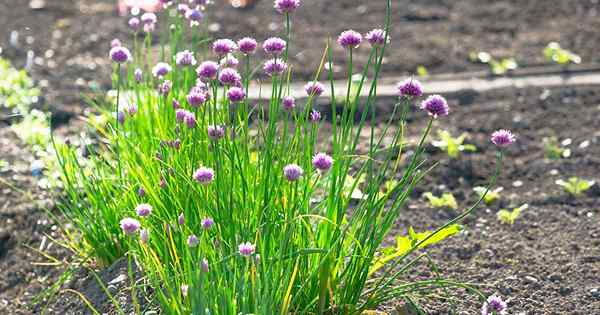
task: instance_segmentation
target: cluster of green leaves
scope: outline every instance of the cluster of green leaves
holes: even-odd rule
[[[505,58],[497,59],[493,57],[487,52],[482,51],[477,53],[472,51],[469,56],[472,62],[477,62],[489,65],[490,72],[495,75],[502,75],[514,70],[518,68],[518,64],[514,58]]]
[[[433,146],[437,147],[446,152],[449,157],[453,159],[459,158],[462,152],[475,152],[477,149],[475,145],[469,144],[464,144],[467,135],[464,133],[457,137],[453,137],[448,131],[444,130],[438,130],[438,135],[439,139],[432,142]]]
[[[456,200],[453,194],[450,192],[443,193],[440,197],[433,195],[433,193],[429,192],[425,192],[423,195],[429,202],[432,208],[442,208],[446,207],[454,210],[458,209],[458,205]]]
[[[33,80],[30,78],[25,70],[18,70],[13,67],[9,61],[2,58],[0,58],[0,104],[7,108],[11,109],[15,113],[28,114],[30,105],[36,102],[40,92],[34,85]]]
[[[594,181],[587,180],[576,177],[571,177],[566,181],[560,179],[556,181],[556,184],[562,187],[566,192],[575,197],[581,196],[584,192],[591,188],[595,183]]]
[[[581,57],[578,55],[568,50],[564,49],[556,42],[551,42],[544,48],[543,52],[544,56],[548,61],[556,63],[560,65],[577,64],[581,63]]]
[[[498,187],[494,189],[489,190],[485,187],[478,186],[473,188],[473,189],[481,199],[483,196],[483,200],[486,205],[489,205],[495,202],[500,198],[500,194],[503,190],[503,187]]]
[[[527,209],[528,208],[528,204],[524,204],[519,207],[513,208],[512,210],[502,209],[501,210],[497,212],[497,217],[503,224],[507,224],[511,225],[515,223],[516,219],[520,216],[521,212]]]
[[[558,141],[554,136],[550,138],[544,138],[544,156],[548,159],[555,160],[563,158],[569,158],[571,155],[571,149],[561,146]]]

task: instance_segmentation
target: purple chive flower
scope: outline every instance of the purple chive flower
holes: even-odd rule
[[[139,221],[135,219],[131,218],[125,218],[120,221],[120,226],[123,232],[130,235],[135,234],[140,227],[141,226]]]
[[[263,48],[265,52],[266,53],[270,55],[277,56],[281,54],[285,49],[286,47],[286,41],[278,37],[272,37],[268,39],[263,43]]]
[[[135,17],[132,17],[128,22],[129,27],[135,31],[138,31],[140,24],[141,23],[139,18]]]
[[[201,225],[204,230],[207,230],[211,228],[214,224],[214,220],[212,218],[208,217],[207,217],[203,219],[202,218]]]
[[[301,0],[275,0],[274,3],[274,7],[279,13],[284,14],[290,14],[294,12],[301,4]]]
[[[172,84],[173,83],[169,80],[165,80],[165,81],[159,84],[158,92],[162,95],[165,96],[167,96],[171,90]]]
[[[162,77],[168,74],[172,69],[170,65],[166,63],[162,62],[159,62],[153,67],[152,72],[155,77]]]
[[[365,37],[372,47],[376,47],[377,48],[382,47],[385,43],[385,39],[386,35],[384,30],[380,29],[373,29],[366,34]],[[389,37],[388,40],[389,42]]]
[[[253,55],[258,45],[256,40],[252,38],[248,37],[243,37],[245,38],[240,39],[237,43],[238,46],[240,51],[246,55]]]
[[[204,167],[200,167],[194,172],[193,177],[197,182],[204,185],[208,185],[210,183],[214,180],[214,173],[213,169]]]
[[[263,67],[264,70],[267,75],[271,76],[275,76],[280,75],[287,69],[287,64],[281,59],[276,59],[278,58],[274,59],[271,59],[266,61]]]
[[[118,111],[117,114],[117,121],[121,124],[123,124],[125,121],[125,113],[122,111]]]
[[[492,133],[491,140],[491,142],[495,145],[499,147],[506,147],[510,145],[516,141],[516,138],[514,134],[509,130],[504,129],[500,129]]]
[[[294,97],[290,96],[285,96],[282,100],[282,104],[284,108],[285,109],[289,111],[294,109],[296,106]]]
[[[207,259],[205,258],[203,258],[200,263],[200,267],[203,272],[207,273],[209,270],[209,264]]]
[[[219,77],[219,81],[224,85],[237,85],[240,81],[241,83],[241,77],[237,70],[236,70],[232,68],[225,68],[220,72]]]
[[[146,244],[148,242],[149,238],[149,231],[146,229],[141,229],[139,233],[140,233],[140,239],[142,243]]]
[[[238,248],[239,252],[242,256],[250,256],[254,254],[255,252],[255,245],[254,245],[249,242],[245,242],[247,243],[243,243],[239,244]]]
[[[193,52],[192,52],[188,50],[183,50],[185,51],[178,52],[175,57],[177,66],[192,66],[196,65],[197,62],[194,56]]]
[[[141,69],[140,68],[136,68],[134,72],[134,78],[137,83],[140,83],[143,79],[143,73]]]
[[[437,118],[441,116],[447,116],[449,112],[449,107],[445,98],[439,95],[430,95],[427,99],[423,101],[421,105],[421,109],[427,111],[429,115],[433,117],[433,118]]]
[[[286,178],[290,181],[295,181],[299,179],[303,174],[304,172],[302,168],[296,164],[287,164],[283,169],[284,174]]]
[[[230,102],[233,103],[238,103],[244,100],[245,96],[245,93],[243,89],[235,86],[230,88],[227,92],[227,96]]]
[[[117,38],[116,38],[111,41],[111,48],[118,47],[122,46],[122,45],[121,41]]]
[[[190,26],[195,26],[199,25],[202,20],[203,20],[204,16],[200,10],[192,9],[188,9],[185,14],[185,18],[190,21]]]
[[[320,82],[308,82],[304,87],[306,94],[310,96],[311,95],[319,96],[324,92],[325,88]]]
[[[172,147],[177,150],[179,150],[181,145],[181,140],[179,139],[175,139],[172,143]]]
[[[333,163],[333,158],[330,156],[324,153],[317,153],[313,158],[312,163],[315,168],[320,171],[324,172],[330,169]]]
[[[151,24],[153,23],[149,24],[144,24],[143,27],[144,32],[149,33],[153,32],[155,29],[155,24]]]
[[[191,107],[196,108],[203,104],[207,101],[207,97],[206,93],[199,88],[197,87],[193,87],[190,91],[188,95],[187,94],[186,99],[188,103]]]
[[[124,63],[128,62],[131,58],[131,54],[129,50],[125,47],[121,46],[115,46],[117,47],[112,47],[109,53],[111,60],[117,63]]]
[[[309,113],[309,118],[312,122],[316,123],[320,121],[322,117],[320,112],[315,110],[312,110],[310,114]]]
[[[157,21],[157,15],[151,12],[147,12],[142,15],[141,18],[142,23],[147,24],[155,24]]]
[[[180,225],[184,225],[185,223],[185,215],[183,213],[180,213],[179,217],[178,215],[178,224]]]
[[[195,128],[197,122],[196,119],[195,114],[190,112],[186,112],[186,114],[184,118],[184,122],[187,126],[190,130],[191,129]]]
[[[186,298],[188,295],[189,287],[190,286],[186,284],[182,284],[181,287],[181,291],[182,297]]]
[[[145,204],[140,204],[137,206],[136,206],[135,210],[138,216],[143,217],[149,216],[151,213],[153,209],[151,205],[147,204],[143,203]]]
[[[236,43],[229,39],[219,39],[214,42],[212,47],[215,54],[219,56],[224,56],[235,51],[237,48]]]
[[[188,235],[187,241],[187,245],[190,247],[195,247],[199,244],[199,240],[197,236],[193,234],[189,236]]]
[[[234,56],[230,54],[220,60],[220,62],[221,66],[225,67],[236,68],[239,64],[239,60]]]
[[[219,66],[216,62],[210,61],[205,61],[200,64],[196,71],[198,76],[202,79],[213,79],[216,77],[219,67]]]
[[[177,9],[178,13],[185,16],[186,12],[191,8],[186,4],[184,3],[181,3],[177,5]]]
[[[160,180],[159,181],[159,187],[161,188],[165,188],[167,184],[167,183],[164,177],[161,176]]]
[[[503,315],[507,314],[507,303],[505,302],[499,297],[495,295],[493,295],[489,297],[488,298],[484,303],[481,309],[481,314],[484,315]]]
[[[144,197],[146,193],[144,188],[143,187],[139,187],[137,193],[139,197]]]
[[[184,121],[186,116],[187,116],[188,112],[186,110],[182,109],[177,109],[175,112],[176,121],[180,123]]]
[[[128,105],[127,112],[130,116],[134,116],[138,111],[138,106],[135,104],[131,104],[129,107]]]
[[[414,98],[419,97],[423,95],[423,87],[421,83],[417,80],[412,78],[408,78],[398,84],[398,95],[401,97]]]
[[[355,31],[351,30],[349,30],[342,32],[339,36],[337,42],[343,47],[349,49],[358,48],[362,41],[362,35],[359,33]]]
[[[173,109],[177,109],[176,110],[180,108],[181,106],[180,107],[180,103],[177,99],[173,99],[172,101],[172,105]]]
[[[223,127],[218,125],[209,125],[207,129],[208,129],[208,135],[211,140],[218,140],[224,137],[225,133],[225,131]]]

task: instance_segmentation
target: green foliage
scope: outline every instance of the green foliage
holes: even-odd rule
[[[417,74],[420,78],[425,78],[429,76],[429,75],[428,71],[426,67],[422,65],[419,65],[416,70]]]
[[[544,56],[548,61],[556,63],[560,65],[577,64],[581,63],[581,57],[578,55],[568,50],[564,49],[556,42],[551,42],[544,48],[543,52]]]
[[[443,193],[440,197],[434,196],[432,192],[427,192],[422,195],[429,201],[431,207],[435,208],[439,208],[448,207],[448,208],[456,210],[458,207],[456,200],[452,193],[448,192],[449,193]]]
[[[495,189],[489,190],[485,195],[483,194],[487,191],[486,187],[484,187],[478,186],[473,188],[473,189],[481,199],[482,195],[484,198],[483,200],[485,204],[489,205],[493,203],[499,199],[500,197],[500,192],[503,191],[503,187],[499,187]]]
[[[596,183],[593,181],[586,180],[576,177],[571,177],[566,181],[560,179],[556,181],[556,184],[564,188],[564,190],[573,196],[577,197],[581,195]]]
[[[46,148],[49,143],[50,137],[49,119],[46,113],[35,109],[34,109],[23,117],[23,120],[11,126],[12,130],[26,143],[32,146],[37,147],[42,150]]]
[[[497,217],[503,224],[507,224],[512,225],[520,215],[522,211],[526,210],[528,208],[528,204],[523,204],[522,206],[515,208],[511,210],[503,209],[497,212]]]
[[[447,153],[450,158],[455,159],[459,157],[462,152],[475,152],[477,149],[475,145],[469,144],[464,144],[467,135],[464,133],[457,137],[453,137],[448,131],[444,130],[439,130],[438,135],[439,139],[432,142],[434,146],[439,148]]]
[[[488,53],[483,51],[478,53],[474,52],[470,53],[469,57],[472,62],[477,62],[485,64],[488,64],[491,73],[497,75],[501,75],[518,68],[518,64],[514,58],[503,58],[498,60],[494,58]]]
[[[544,156],[548,159],[555,160],[563,158],[569,158],[571,155],[571,151],[569,148],[565,148],[561,147],[557,139],[553,137],[549,138],[544,138]]]
[[[33,81],[27,74],[25,70],[18,70],[12,67],[9,61],[2,58],[0,58],[0,104],[7,108],[14,110],[14,112],[24,114],[28,113],[30,105],[36,102],[40,92],[37,88],[34,87]]]

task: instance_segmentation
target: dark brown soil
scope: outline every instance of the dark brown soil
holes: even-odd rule
[[[471,187],[483,184],[492,171],[494,151],[487,139],[490,132],[500,127],[513,129],[519,136],[519,144],[508,150],[504,170],[498,184],[505,188],[500,204],[480,208],[465,224],[466,231],[433,250],[432,255],[445,276],[459,280],[485,284],[485,292],[496,292],[509,299],[510,314],[600,314],[600,204],[597,184],[581,198],[569,198],[554,182],[574,175],[599,182],[600,152],[600,90],[596,87],[565,88],[548,90],[535,88],[492,91],[484,94],[460,93],[449,96],[453,112],[436,127],[447,128],[453,133],[467,132],[471,143],[478,144],[478,152],[464,155],[459,161],[452,162],[435,148],[428,149],[431,159],[443,161],[420,187],[398,225],[398,233],[404,233],[409,225],[419,230],[439,226],[452,216],[452,212],[429,208],[420,196],[423,191],[452,191],[462,207],[475,200]],[[541,51],[547,42],[555,40],[580,54],[585,62],[598,62],[598,3],[594,0],[573,0],[489,1],[488,5],[476,0],[452,1],[435,0],[414,2],[394,1],[395,25],[385,71],[395,74],[413,71],[421,63],[434,73],[481,69],[467,60],[470,50],[484,50],[499,56],[515,56],[521,65],[543,63]],[[46,107],[55,114],[54,122],[64,123],[86,108],[79,94],[95,86],[106,90],[109,83],[109,68],[106,56],[111,38],[130,39],[124,19],[117,16],[109,0],[51,0],[43,9],[33,10],[28,7],[29,1],[0,0],[0,44],[3,54],[18,65],[24,65],[26,52],[31,50],[42,59],[35,59],[30,71],[43,90],[43,101],[37,106]],[[30,154],[6,125],[0,125],[0,158],[10,163],[10,169],[0,172],[0,314],[31,314],[40,312],[40,306],[27,308],[33,297],[56,280],[61,271],[58,267],[33,264],[49,261],[27,246],[38,249],[45,234],[56,232],[41,209],[53,207],[46,193],[38,189],[29,169]],[[333,36],[349,27],[364,32],[383,23],[384,1],[346,1],[307,1],[295,18],[295,41],[292,47],[296,72],[306,79],[316,67],[325,34]],[[218,4],[214,14],[224,36],[255,35],[259,40],[282,30],[270,27],[280,19],[271,8],[271,1],[262,0],[253,10],[237,11]],[[573,157],[549,162],[543,158],[542,137],[572,138]],[[531,205],[512,226],[498,224],[495,214],[499,208],[524,204]],[[53,313],[70,314],[86,313],[82,303],[65,292],[60,308]],[[476,314],[479,304],[464,298],[457,307],[461,314]],[[425,302],[428,314],[449,314],[448,303],[433,303]],[[92,295],[97,291],[87,274],[79,274],[80,286],[76,288]],[[69,253],[55,244],[49,249],[47,240],[43,249],[60,260],[68,259]],[[21,44],[15,48],[8,44],[8,32],[18,30]],[[410,129],[416,130],[425,123],[421,114],[411,118]],[[339,68],[343,69],[342,51],[336,51]],[[364,60],[367,51],[360,48],[357,60]],[[429,271],[421,270],[417,276],[427,276]]]

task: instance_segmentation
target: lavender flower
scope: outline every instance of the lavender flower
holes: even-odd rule
[[[173,83],[169,80],[166,80],[160,84],[159,85],[158,91],[161,95],[166,96],[168,95],[171,90],[172,84]]]
[[[144,188],[143,187],[139,187],[137,193],[139,197],[144,197],[146,193]]]
[[[218,125],[209,125],[207,129],[208,129],[208,135],[211,140],[218,140],[224,137],[225,131],[223,127]]]
[[[155,24],[157,21],[157,15],[151,12],[147,12],[142,15],[141,18],[142,23],[147,24]]]
[[[203,185],[207,185],[211,183],[214,179],[214,173],[213,169],[204,167],[200,167],[194,172],[193,177],[197,182],[203,184]]]
[[[304,87],[304,89],[307,95],[311,96],[312,95],[319,96],[323,93],[325,89],[323,85],[319,82],[308,82]]]
[[[140,83],[143,79],[143,73],[141,69],[140,68],[136,68],[134,72],[134,78],[137,83]]]
[[[313,158],[312,163],[314,167],[318,170],[322,172],[325,172],[330,169],[333,163],[333,158],[330,156],[324,153],[317,153]]]
[[[129,27],[135,31],[138,31],[139,29],[140,23],[140,19],[136,17],[132,17],[128,22]]]
[[[131,116],[134,116],[138,111],[138,106],[135,104],[130,104],[127,109],[127,113]]]
[[[196,119],[195,114],[190,112],[186,112],[186,114],[184,118],[184,121],[188,128],[191,129],[195,128],[197,122]]]
[[[188,295],[189,287],[190,286],[186,284],[182,284],[181,287],[181,293],[183,298],[186,298]]]
[[[263,43],[263,48],[265,52],[266,53],[270,55],[277,56],[279,55],[285,50],[286,46],[286,42],[282,39],[278,37],[272,37],[268,39]]]
[[[254,54],[257,47],[257,43],[255,39],[248,37],[244,37],[237,42],[239,49],[242,53],[246,55],[250,55]]]
[[[139,221],[132,218],[125,218],[120,221],[120,226],[123,232],[127,234],[131,235],[135,234],[140,227],[141,225]]]
[[[510,145],[516,141],[516,138],[514,134],[509,130],[504,129],[500,129],[492,133],[491,140],[492,143],[499,147],[506,147]]]
[[[183,213],[180,213],[179,217],[178,215],[178,224],[180,225],[184,225],[185,223],[185,215]]]
[[[177,5],[177,9],[178,13],[184,16],[184,18],[186,13],[189,9],[190,11],[190,8],[187,4],[183,3],[181,3]]]
[[[284,174],[286,178],[290,181],[295,181],[299,179],[303,174],[304,172],[302,168],[299,165],[295,164],[287,164],[283,169]]]
[[[212,47],[215,54],[219,56],[223,56],[233,52],[237,49],[236,43],[229,39],[219,39],[214,42]]]
[[[121,46],[115,46],[117,47],[112,47],[109,53],[110,57],[114,62],[119,63],[124,63],[128,62],[131,58],[131,54],[129,50],[125,47]]]
[[[224,67],[228,67],[235,68],[239,65],[239,60],[234,56],[230,54],[220,60],[220,65]]]
[[[209,264],[207,259],[205,258],[203,258],[200,263],[200,267],[203,272],[207,273],[209,270]]]
[[[294,97],[290,96],[285,96],[282,100],[282,104],[284,108],[285,109],[289,111],[293,110],[296,106]]]
[[[197,87],[193,87],[190,91],[188,95],[187,94],[186,99],[188,103],[191,107],[196,108],[203,104],[207,101],[207,97],[206,93],[199,88]]]
[[[442,96],[438,95],[432,95],[422,102],[421,109],[427,111],[429,115],[433,117],[433,118],[437,118],[441,116],[447,116],[449,112],[449,107],[446,100]]]
[[[162,62],[159,62],[153,67],[152,72],[154,76],[159,78],[164,76],[168,74],[172,69],[170,65],[166,63]]]
[[[200,64],[196,71],[198,76],[202,79],[214,79],[216,76],[218,71],[219,65],[216,63],[212,61],[205,61]]]
[[[219,81],[224,85],[237,85],[240,81],[241,83],[241,77],[237,70],[236,70],[232,68],[225,68],[220,72],[219,77]]]
[[[245,93],[243,89],[239,87],[231,87],[227,92],[227,96],[230,102],[233,103],[238,103],[244,100],[245,96]]]
[[[399,96],[401,97],[414,98],[419,97],[423,95],[423,89],[422,85],[419,81],[415,79],[410,78],[403,81],[398,84],[398,88]]]
[[[188,113],[189,112],[183,109],[177,109],[175,112],[176,121],[180,123],[183,122]]]
[[[149,238],[149,231],[146,229],[141,229],[139,233],[140,233],[140,239],[142,243],[146,244],[148,242]]]
[[[294,12],[301,4],[301,0],[275,0],[274,3],[274,7],[279,13],[284,14],[290,14]]]
[[[207,217],[203,219],[202,218],[201,225],[204,230],[207,230],[211,228],[214,224],[214,220],[212,218],[208,217]]]
[[[249,242],[247,242],[239,244],[238,248],[239,252],[242,256],[250,256],[254,254],[255,252],[255,245],[254,245]]]
[[[263,68],[265,72],[268,76],[275,76],[280,75],[286,70],[287,66],[287,65],[284,60],[276,58],[277,59],[271,59],[266,61],[263,67]]]
[[[348,30],[343,32],[339,35],[337,42],[343,47],[349,49],[358,48],[362,41],[362,35],[359,33],[355,31],[352,30]]]
[[[309,118],[312,122],[316,123],[320,121],[322,117],[320,112],[315,110],[312,110],[310,114],[309,113]]]
[[[172,108],[177,110],[178,109],[181,107],[180,104],[180,103],[177,99],[173,99],[172,102]]]
[[[117,114],[117,121],[121,124],[123,124],[125,121],[125,113],[122,111],[118,111]]]
[[[111,41],[111,48],[118,47],[122,46],[122,45],[121,41],[117,38],[116,38]]]
[[[135,209],[138,216],[143,217],[149,216],[151,213],[153,209],[151,205],[143,203],[144,204],[139,204]]]
[[[185,18],[190,21],[190,26],[197,26],[201,24],[199,23],[203,20],[204,16],[201,11],[194,9],[188,9],[185,14]]]
[[[188,50],[183,50],[185,51],[179,52],[175,55],[176,63],[179,66],[195,66],[197,62],[194,56],[193,52],[192,52]]]
[[[197,246],[199,244],[199,240],[197,236],[193,234],[189,236],[188,235],[187,241],[187,245],[192,248]]]
[[[488,298],[486,302],[485,301],[481,309],[481,314],[484,315],[503,315],[507,314],[507,303],[505,302],[499,297],[495,295],[493,295],[489,297]]]
[[[161,176],[161,177],[159,181],[159,186],[161,189],[166,187],[167,183],[164,177]]]
[[[373,29],[366,34],[365,37],[372,47],[380,48],[381,47],[385,44],[386,35],[383,29]],[[389,39],[388,37],[388,41],[389,43]]]

